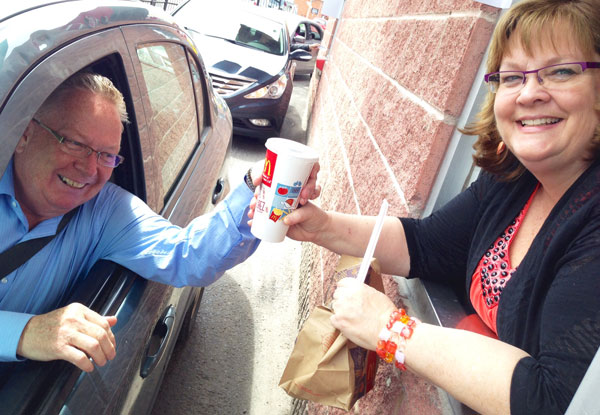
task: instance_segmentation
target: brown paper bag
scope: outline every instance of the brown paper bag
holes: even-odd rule
[[[377,356],[375,352],[366,350],[355,345],[334,329],[330,322],[331,310],[323,306],[317,306],[306,321],[300,332],[279,384],[290,396],[315,402],[343,409],[350,410],[356,401],[372,389],[377,368]],[[336,281],[344,277],[355,277],[360,267],[361,258],[343,256],[338,265],[335,276]],[[368,271],[366,282],[378,290],[384,291],[378,265],[374,259]],[[325,299],[329,302],[333,289],[327,293]]]

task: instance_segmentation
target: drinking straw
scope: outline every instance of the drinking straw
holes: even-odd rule
[[[376,245],[380,235],[384,220],[386,216],[389,204],[386,199],[384,199],[381,206],[380,210],[366,250],[357,276],[357,280],[364,283],[370,263],[371,263]]]

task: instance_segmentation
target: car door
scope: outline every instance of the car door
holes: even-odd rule
[[[207,75],[200,60],[193,50],[193,45],[183,33],[169,26],[144,24],[121,27],[132,62],[132,72],[127,78],[135,81],[139,94],[133,99],[138,120],[139,140],[145,178],[146,202],[176,225],[184,226],[192,219],[212,208],[211,202],[216,182],[228,148],[231,130],[221,131],[223,120],[216,120],[217,113],[211,110],[207,85]],[[201,294],[201,288],[176,289],[160,284],[144,281],[135,280],[146,285],[144,295],[137,299],[135,285],[130,297],[142,311],[133,315],[126,335],[122,334],[125,351],[122,358],[130,367],[119,391],[121,404],[113,407],[120,413],[146,413],[150,411],[178,334],[186,316],[192,316]],[[88,386],[67,402],[68,408],[77,408],[77,413],[93,413],[94,405],[90,405],[88,396],[98,389],[97,383],[88,375]],[[137,326],[150,327],[151,331],[140,334]]]
[[[20,125],[22,130],[37,108],[57,86],[72,74],[95,63],[98,68],[102,66],[105,76],[110,74],[118,89],[126,92],[128,112],[132,115],[133,124],[137,120],[132,97],[138,94],[124,74],[133,70],[121,31],[117,28],[82,38],[64,46],[54,44],[55,49],[40,62],[30,67],[26,76],[15,88],[0,114],[0,125],[11,123]],[[88,377],[100,386],[106,384],[103,389],[109,394],[113,391],[114,378],[126,377],[127,368],[118,360],[88,376],[69,363],[58,361],[45,363],[30,361],[12,364],[2,364],[3,375],[1,381],[0,398],[7,413],[58,413],[77,382],[86,383]],[[150,291],[145,281],[114,265],[106,264],[106,267],[98,267],[91,272],[84,285],[71,296],[71,300],[78,300],[102,313],[116,313],[128,296],[133,292],[141,299]],[[145,199],[143,167],[135,162],[139,157],[139,148],[136,128],[128,127],[123,134],[123,154],[131,162],[123,166],[125,170],[117,170],[116,175],[126,179],[120,184]],[[97,410],[105,410],[112,400],[99,399],[96,406]],[[131,316],[139,309],[133,304],[127,308]],[[149,323],[149,328],[140,327],[140,332],[150,331],[153,323]],[[103,375],[112,377],[110,382],[105,382]],[[123,324],[127,323],[128,317],[123,316]],[[89,400],[96,401],[92,395]],[[123,331],[116,327],[116,332]],[[121,356],[124,350],[119,350]]]
[[[0,115],[0,125],[8,131],[21,123],[22,128],[51,91],[69,76],[79,70],[86,68],[108,75],[124,94],[131,123],[125,127],[122,142],[122,151],[128,162],[116,169],[112,180],[142,198],[175,223],[183,224],[207,208],[215,181],[227,147],[217,139],[209,140],[214,134],[211,121],[216,115],[207,109],[207,94],[200,82],[202,69],[195,58],[190,58],[190,47],[178,43],[185,38],[173,31],[157,31],[140,25],[130,29],[113,28],[80,39],[56,50],[33,67],[14,91]],[[101,314],[115,314],[119,323],[113,328],[117,341],[117,358],[87,375],[65,361],[1,364],[0,393],[4,411],[15,414],[56,413],[66,414],[77,413],[147,413],[150,409],[187,310],[197,297],[199,289],[186,288],[180,289],[148,281],[113,263],[101,262],[94,267],[83,283],[74,290],[68,301],[82,302]],[[180,164],[169,166],[167,175],[156,176],[155,143],[148,131],[155,126],[148,121],[146,97],[139,88],[144,76],[139,70],[139,54],[130,55],[132,43],[131,36],[142,36],[153,31],[155,39],[180,45],[181,56],[189,65],[187,71],[189,85],[186,98],[196,114],[189,131],[197,137],[188,141],[184,151],[178,153]],[[212,158],[201,156],[211,149],[219,150],[220,156]],[[190,178],[198,179],[205,170],[210,179],[191,183]],[[126,42],[123,31],[129,32],[130,42]]]
[[[320,44],[323,37],[323,31],[319,25],[313,22],[306,20],[299,23],[295,32],[294,40],[299,43],[308,44]],[[316,58],[318,54],[318,48],[311,51],[312,59],[307,62],[297,61],[296,74],[307,75],[312,74],[315,66]]]

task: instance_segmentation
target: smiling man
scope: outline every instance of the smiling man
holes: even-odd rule
[[[73,76],[55,90],[43,104],[28,125],[15,149],[13,157],[0,181],[0,221],[3,225],[0,252],[4,252],[23,242],[56,235],[51,241],[22,265],[4,277],[0,286],[0,326],[4,335],[0,339],[0,361],[65,359],[86,371],[93,371],[93,363],[101,366],[116,355],[114,336],[110,328],[116,323],[116,317],[99,315],[79,303],[60,308],[67,292],[101,259],[113,261],[148,279],[176,286],[190,285],[205,286],[217,279],[227,269],[246,259],[259,243],[249,232],[246,211],[254,192],[242,182],[211,215],[197,218],[184,228],[177,227],[151,210],[142,200],[108,181],[113,171],[124,159],[119,155],[121,136],[127,116],[123,97],[108,78],[84,72]],[[59,225],[66,218],[71,218],[63,230]]]
[[[139,198],[108,181],[113,171],[124,159],[119,154],[121,135],[127,116],[122,95],[107,78],[95,74],[79,73],[70,78],[44,102],[27,127],[17,145],[13,157],[0,181],[0,222],[2,226],[0,253],[20,243],[38,238],[56,235],[49,243],[26,262],[1,280],[0,289],[0,361],[17,361],[26,358],[45,361],[59,359],[67,360],[85,371],[93,370],[93,363],[102,366],[116,355],[114,336],[110,328],[117,322],[115,317],[101,316],[80,304],[61,306],[66,294],[101,259],[113,261],[148,279],[175,286],[206,286],[253,253],[259,243],[250,232],[247,214],[253,191],[251,184],[260,184],[260,174],[248,185],[242,181],[211,214],[196,218],[184,228],[174,225],[153,211]],[[315,196],[316,171],[303,194]],[[71,219],[63,229],[58,227],[65,217]]]
[[[108,79],[98,77],[97,87],[85,77],[91,88],[95,88],[99,92],[66,86],[56,91],[44,104],[30,123],[18,144],[14,154],[15,195],[27,220],[29,229],[33,229],[44,220],[61,215],[86,202],[98,194],[111,176],[113,169],[122,158],[118,155],[122,130],[122,122],[127,122],[124,100],[113,92]]]

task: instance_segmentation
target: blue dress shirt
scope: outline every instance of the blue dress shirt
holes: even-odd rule
[[[64,296],[79,279],[85,277],[94,264],[101,259],[111,260],[151,280],[175,286],[205,286],[211,284],[227,270],[243,261],[255,251],[259,242],[250,232],[247,222],[247,209],[253,194],[243,181],[212,213],[195,218],[185,229],[174,225],[150,209],[142,200],[112,183],[107,183],[98,195],[83,205],[60,234],[18,269],[0,280],[0,361],[19,361],[16,352],[19,340],[25,326],[31,317],[54,310],[65,300]],[[26,240],[55,234],[61,217],[52,218],[42,222],[30,231],[24,214],[15,198],[13,182],[13,169],[11,160],[0,182],[0,252]]]

